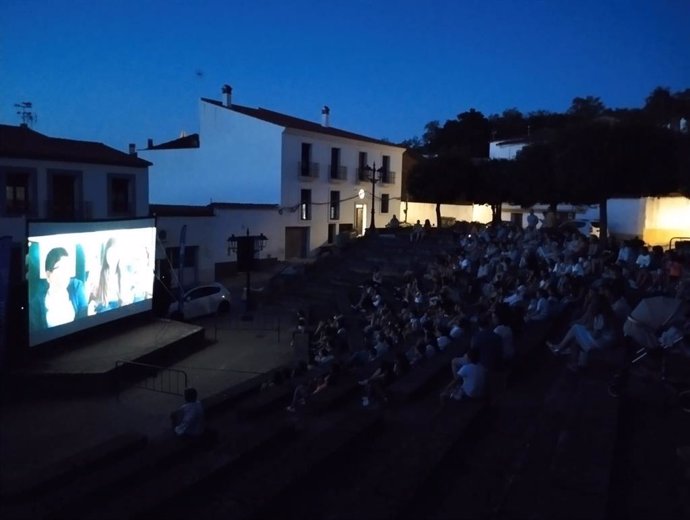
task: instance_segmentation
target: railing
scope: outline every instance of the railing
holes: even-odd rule
[[[329,169],[330,175],[330,179],[341,180],[347,180],[347,167],[339,165],[330,165]]]
[[[381,176],[381,182],[384,184],[394,184],[396,180],[396,172],[390,171],[388,172],[384,172]]]
[[[260,306],[251,313],[251,319],[247,319],[247,316],[233,316],[229,321],[225,320],[229,325],[229,330],[244,331],[255,331],[272,332],[276,334],[276,339],[279,344],[281,340],[282,320],[283,309],[281,307],[265,306]]]
[[[360,183],[367,183],[371,182],[371,172],[363,167],[359,167],[357,170],[357,181]],[[391,171],[387,172],[382,172],[380,175],[380,182],[383,184],[394,184],[396,181],[396,172]]]
[[[115,373],[117,378],[118,389],[125,383],[135,387],[162,393],[184,396],[184,391],[188,386],[188,378],[187,373],[181,370],[149,364],[130,361],[118,360],[116,363],[116,369]]]
[[[72,204],[62,202],[57,199],[46,199],[44,202],[45,217],[50,219],[83,220],[93,219],[93,205],[92,201],[76,201]]]
[[[673,249],[673,245],[674,241],[684,241],[682,242],[689,241],[690,243],[690,237],[672,237],[669,241],[669,250]],[[690,251],[690,244],[687,246]],[[678,244],[676,244],[676,248],[678,248]],[[685,244],[682,245],[685,246]]]
[[[319,174],[319,163],[311,162],[298,162],[298,176],[301,178],[318,178]]]

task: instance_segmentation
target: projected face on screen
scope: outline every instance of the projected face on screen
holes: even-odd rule
[[[155,254],[155,228],[151,218],[146,220],[85,223],[30,223],[28,256],[29,342],[31,346],[122,317],[150,310],[152,301]]]

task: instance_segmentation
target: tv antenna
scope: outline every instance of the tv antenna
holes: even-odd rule
[[[23,101],[25,102],[15,103],[14,107],[18,109],[17,114],[20,116],[23,126],[32,127],[38,120],[38,116],[33,112],[32,107],[32,102],[28,101]]]

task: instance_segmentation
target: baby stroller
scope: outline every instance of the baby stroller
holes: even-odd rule
[[[686,303],[681,299],[664,296],[655,296],[641,300],[628,317],[623,327],[624,336],[628,342],[632,344],[632,359],[630,365],[634,366],[649,356],[660,356],[660,380],[677,394],[684,409],[690,412],[690,391],[686,388],[680,388],[681,382],[672,381],[668,375],[668,362],[669,354],[682,348],[686,333],[688,328]]]

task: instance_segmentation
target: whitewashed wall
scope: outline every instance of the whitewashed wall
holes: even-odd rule
[[[458,221],[475,222],[480,222],[485,223],[491,221],[491,210],[490,206],[482,205],[473,205],[469,204],[463,205],[443,204],[441,207],[441,213],[442,217],[450,217],[454,218]],[[422,224],[428,218],[434,227],[437,224],[436,217],[436,205],[431,203],[424,203],[410,202],[407,206],[407,223],[414,224],[418,219]],[[401,209],[405,210],[405,204],[403,201]]]
[[[399,215],[400,207],[402,156],[404,149],[392,146],[388,146],[293,129],[287,129],[284,134],[283,145],[283,164],[282,205],[287,208],[299,205],[301,189],[310,189],[312,200],[312,217],[310,221],[300,221],[299,211],[294,213],[284,212],[284,226],[307,226],[311,227],[310,238],[310,246],[314,249],[326,243],[328,236],[328,224],[354,224],[355,205],[360,203],[365,205],[364,228],[369,225],[371,206],[371,182],[358,182],[357,170],[360,152],[367,152],[368,165],[381,167],[383,155],[390,156],[390,171],[394,173],[394,183],[377,183],[376,188],[375,219],[377,228],[386,224],[393,214]],[[301,159],[301,146],[303,142],[312,144],[312,162],[319,163],[319,175],[317,179],[305,180],[298,177],[298,164]],[[348,177],[344,180],[330,180],[331,148],[340,148],[340,165],[346,167]],[[337,221],[329,219],[330,191],[340,191],[340,217]],[[390,202],[388,214],[380,214],[380,196],[388,193]],[[360,189],[365,189],[365,198],[361,201],[357,195]]]
[[[382,165],[382,155],[390,156],[390,168],[395,174],[395,183],[377,184],[375,209],[378,227],[384,225],[393,213],[399,215],[403,148],[280,127],[202,100],[200,104],[200,149],[142,151],[140,155],[155,164],[151,167],[151,202],[158,204],[205,205],[210,202],[233,203],[276,204],[283,208],[282,215],[276,210],[262,217],[263,226],[282,236],[279,248],[274,251],[276,258],[284,258],[284,235],[286,226],[305,226],[310,228],[310,249],[314,250],[327,242],[329,224],[354,224],[355,203],[365,203],[365,228],[369,223],[371,204],[370,182],[358,183],[357,172],[359,152],[367,152],[369,164]],[[312,143],[312,161],[320,164],[319,178],[305,181],[298,174],[302,142]],[[347,167],[347,179],[342,181],[328,178],[332,147],[341,149],[340,165]],[[299,211],[290,211],[299,205],[302,188],[312,190],[312,215],[309,221],[301,221]],[[340,219],[329,220],[330,191],[340,191]],[[380,194],[389,194],[389,214],[380,215]],[[356,197],[362,187],[367,192],[363,201]]]
[[[168,247],[180,247],[180,233],[183,225],[187,225],[186,236],[186,246],[198,246],[197,267],[194,281],[186,274],[185,285],[192,282],[206,283],[214,280],[216,263],[235,262],[236,256],[228,254],[228,238],[233,234],[237,236],[246,235],[248,229],[251,235],[264,234],[268,239],[266,247],[257,257],[263,259],[284,257],[284,228],[276,224],[277,209],[230,209],[215,207],[215,216],[165,216],[157,218],[157,231],[165,230],[166,239],[157,243],[157,260],[165,258],[164,250]]]
[[[662,197],[656,198],[650,197],[645,199],[645,224],[643,238],[646,242],[652,245],[660,245],[668,247],[671,237],[690,237],[690,199],[683,197]]]
[[[108,173],[133,175],[135,184],[135,217],[148,217],[149,198],[148,181],[148,173],[146,168],[134,168],[122,166],[97,165],[93,164],[47,161],[39,161],[24,159],[2,159],[0,167],[19,167],[35,170],[36,186],[37,218],[42,219],[47,218],[47,202],[52,196],[49,192],[48,170],[65,170],[77,172],[81,172],[82,192],[82,200],[91,206],[91,219],[108,219]],[[21,241],[25,240],[26,222],[25,217],[1,217],[0,222],[0,236],[7,235],[11,236],[13,241]]]
[[[528,144],[526,142],[508,143],[501,141],[490,142],[489,149],[489,159],[506,159],[510,160],[515,159],[518,152]]]
[[[607,204],[608,222],[608,230],[611,234],[625,238],[631,238],[637,236],[642,238],[645,222],[645,199],[610,199]]]
[[[281,145],[283,128],[204,101],[200,101],[200,147],[195,149],[167,150],[141,150],[138,155],[154,164],[150,169],[150,199],[152,204],[206,205],[211,202],[266,203],[277,205],[280,201]]]

